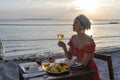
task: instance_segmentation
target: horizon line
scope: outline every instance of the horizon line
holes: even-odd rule
[[[19,19],[13,19],[7,18],[9,19],[0,19],[1,20],[74,20],[72,19],[58,19],[46,18],[25,18],[21,19],[23,18]],[[104,20],[106,21],[107,20],[120,20],[120,19],[90,19],[93,20],[97,21]]]

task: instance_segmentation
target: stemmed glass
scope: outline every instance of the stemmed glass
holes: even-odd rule
[[[41,65],[44,71],[45,70],[46,71],[47,70],[49,66],[49,62],[45,60],[43,61],[41,61]],[[46,74],[42,77],[46,80],[47,80],[48,75]]]
[[[64,38],[64,34],[58,34],[57,36],[58,40],[62,40]]]
[[[45,60],[46,61],[41,61],[41,65],[44,70],[46,71],[49,66],[49,62]]]
[[[48,57],[48,61],[51,63],[53,63],[55,60],[55,58],[52,52],[50,52]]]

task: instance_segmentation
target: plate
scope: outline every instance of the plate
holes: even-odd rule
[[[42,67],[40,66],[38,66],[40,65],[35,62],[29,62],[27,63],[21,63],[20,66],[23,72],[26,73],[31,73],[43,71]]]
[[[56,63],[52,65],[48,66],[50,67],[45,71],[49,74],[56,75],[66,74],[69,73],[70,70],[68,65],[66,63],[60,62],[61,63]]]
[[[69,74],[70,70],[69,70],[62,72],[52,72],[48,70],[46,72],[51,75],[60,75]]]
[[[83,64],[79,63],[76,63],[72,65],[71,64],[70,69],[74,70],[72,69],[79,69],[83,68]]]

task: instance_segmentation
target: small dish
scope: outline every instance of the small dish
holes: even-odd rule
[[[20,64],[20,66],[23,72],[26,73],[30,73],[37,72],[44,71],[40,65],[35,62],[27,62],[29,63],[24,63]]]

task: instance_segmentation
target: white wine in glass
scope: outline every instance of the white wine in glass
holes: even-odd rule
[[[48,66],[49,68],[49,63],[45,61],[43,61],[42,60],[41,65],[44,70],[47,70]]]
[[[64,35],[62,34],[58,34],[57,36],[58,40],[62,40],[64,37]]]

